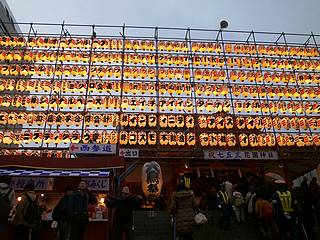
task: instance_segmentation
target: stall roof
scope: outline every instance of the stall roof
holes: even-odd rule
[[[33,169],[35,170],[29,169],[13,169],[15,170],[9,169],[0,169],[0,175],[19,176],[24,176],[51,177],[55,177],[59,176],[66,177],[70,176],[91,177],[108,177],[110,172],[111,171],[105,170],[53,170]]]

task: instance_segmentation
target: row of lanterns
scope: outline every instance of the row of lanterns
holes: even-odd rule
[[[219,80],[224,81],[227,77],[226,70],[195,69],[192,73],[190,69],[164,68],[160,68],[158,69],[150,67],[147,68],[143,67],[139,68],[135,67],[124,67],[123,74],[120,66],[113,67],[97,66],[91,66],[90,70],[85,66],[69,65],[63,66],[59,65],[55,66],[51,65],[41,65],[37,66],[29,65],[0,65],[0,73],[5,76],[46,76],[50,77],[54,76],[75,77],[84,77],[90,75],[90,77],[97,77],[101,78],[108,77],[119,79],[123,76],[126,79],[134,79],[138,78],[143,79],[147,78],[150,79],[154,79],[158,77],[160,79],[190,80],[192,77],[196,80],[215,81]],[[229,76],[231,81],[236,81],[245,82],[243,81],[263,83],[264,82],[270,83],[272,82],[277,83],[281,82],[286,83],[290,82],[293,83],[297,82],[303,84],[308,84],[312,83],[317,84],[320,82],[320,77],[318,73],[300,73],[296,75],[295,74],[279,73],[273,73],[267,72],[263,74],[261,72],[241,71],[231,71]]]
[[[233,147],[237,145],[238,142],[241,147],[273,147],[277,145],[281,147],[288,146],[294,146],[301,147],[314,145],[319,147],[320,143],[320,135],[300,134],[295,135],[291,134],[277,134],[277,137],[273,134],[249,134],[241,133],[237,135],[231,133],[227,134],[223,133],[201,133],[197,137],[195,133],[171,132],[162,131],[158,133],[154,131],[144,132],[146,131],[121,131],[118,133],[114,130],[109,132],[105,131],[101,132],[95,131],[84,131],[82,138],[79,131],[75,130],[71,132],[66,130],[64,131],[56,131],[52,132],[48,131],[31,131],[13,132],[8,130],[4,132],[0,132],[0,142],[7,145],[12,144],[43,144],[62,144],[79,143],[80,141],[83,143],[105,143],[125,145],[156,145],[158,141],[161,146],[195,146],[197,140],[203,148],[208,146],[212,147],[216,146],[223,147]]]
[[[165,111],[192,112],[195,110],[198,112],[230,112],[232,106],[230,99],[222,101],[223,100],[203,99],[198,98],[194,105],[194,99],[186,98],[164,98],[162,97],[157,100],[156,98],[130,97],[124,97],[121,99],[120,97],[88,96],[86,99],[80,96],[78,97],[58,97],[54,95],[50,97],[43,95],[39,97],[34,95],[26,95],[22,96],[18,95],[13,96],[9,95],[0,96],[0,106],[7,108],[13,107],[17,108],[22,107],[29,107],[33,109],[53,109],[66,110],[70,109],[75,110],[82,110],[86,107],[86,110],[105,110],[103,109],[116,110],[120,109],[127,110],[156,111],[158,108],[161,112]],[[268,114],[272,113],[291,114],[320,114],[320,103],[308,101],[271,101],[245,100],[235,100],[233,107],[235,112],[239,113],[243,112],[248,113],[263,113]]]
[[[226,65],[229,67],[242,67],[259,69],[259,67],[277,69],[285,69],[289,70],[293,69],[298,70],[320,70],[320,61],[318,60],[281,59],[265,58],[261,59],[253,57],[254,58],[242,57],[230,57],[226,58],[214,56],[200,55],[189,56],[187,55],[147,54],[133,54],[125,53],[127,54],[117,53],[95,52],[91,54],[87,52],[77,52],[65,51],[61,52],[53,51],[10,51],[2,50],[0,53],[0,61],[16,61],[39,62],[79,62],[88,63],[89,61],[93,63],[107,63],[111,64],[122,63],[122,61],[126,64],[135,64],[152,65],[156,64],[163,65],[189,66],[191,63],[195,66],[201,66],[222,67]]]
[[[69,48],[88,49],[92,47],[94,49],[103,49],[122,50],[123,46],[127,50],[161,51],[176,52],[187,52],[191,50],[194,52],[206,52],[210,53],[215,52],[219,54],[223,51],[222,44],[211,42],[200,42],[192,41],[191,46],[186,42],[172,41],[161,41],[156,42],[152,40],[142,40],[136,39],[134,40],[126,39],[123,44],[123,39],[111,38],[95,39],[91,40],[88,38],[71,38],[37,37],[30,37],[26,39],[22,37],[16,37],[2,36],[0,43],[1,46],[16,47],[21,47],[25,46],[43,48]],[[317,48],[302,46],[265,45],[260,44],[258,45],[251,44],[225,43],[225,53],[248,54],[255,55],[253,54],[270,55],[312,57],[320,56]]]
[[[308,130],[309,128],[312,130],[320,130],[320,119],[312,117],[311,118],[301,117],[277,117],[243,116],[239,116],[235,118],[231,116],[223,116],[201,115],[197,117],[192,115],[168,115],[162,114],[158,116],[154,114],[92,114],[88,114],[84,116],[79,113],[52,113],[46,114],[42,113],[10,112],[0,112],[0,125],[23,125],[27,124],[31,126],[36,125],[41,126],[46,123],[48,126],[59,125],[57,126],[64,125],[68,127],[78,127],[83,124],[88,127],[93,126],[97,127],[101,126],[106,127],[138,127],[142,128],[146,127],[175,128],[187,128],[191,129],[195,127],[195,125],[202,129],[232,129],[235,127],[238,129],[258,130],[265,129],[274,129],[279,130],[283,129]]]
[[[3,149],[0,151],[0,155],[4,155],[6,156],[10,155],[21,156],[43,157],[64,158],[70,158],[70,154],[69,151],[53,150],[26,150],[16,149],[18,150],[12,149]]]
[[[209,96],[213,95],[218,96],[226,96],[229,92],[228,84],[215,84],[195,83],[193,88],[191,83],[167,82],[162,82],[158,83],[154,82],[128,81],[100,81],[90,81],[87,89],[87,81],[63,80],[59,80],[53,81],[45,79],[29,79],[31,80],[21,79],[17,80],[13,79],[0,79],[0,91],[35,92],[44,92],[49,93],[51,89],[55,92],[68,93],[85,93],[88,88],[88,93],[99,93],[122,92],[125,94],[154,94],[158,91],[161,95],[165,94],[190,95],[194,90],[196,95],[200,96],[203,95]],[[318,87],[306,88],[301,86],[297,87],[291,85],[285,87],[281,86],[277,87],[272,85],[242,85],[233,85],[231,92],[236,97],[240,95],[244,97],[250,97],[255,98],[259,97],[263,98],[267,96],[271,98],[277,97],[298,98],[315,98],[319,96],[320,92]]]

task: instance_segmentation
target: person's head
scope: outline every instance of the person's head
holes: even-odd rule
[[[87,187],[87,185],[86,181],[82,181],[84,180],[80,181],[78,188],[80,191],[86,191]]]
[[[65,191],[65,195],[69,195],[68,196],[73,194],[74,190],[73,188],[66,188]]]
[[[125,197],[130,195],[130,190],[128,186],[124,186],[121,191],[122,196],[126,196]]]
[[[250,186],[249,189],[249,190],[252,194],[255,193],[255,189],[254,186]]]
[[[224,182],[220,184],[220,189],[221,191],[225,191],[225,182]]]
[[[283,180],[277,180],[275,181],[276,187],[279,191],[286,191],[287,190],[287,186],[285,181]]]
[[[5,183],[9,185],[11,184],[11,180],[10,176],[6,175],[1,175],[0,178],[0,183]]]
[[[34,191],[35,189],[34,181],[31,180],[27,182],[24,186],[24,191]]]

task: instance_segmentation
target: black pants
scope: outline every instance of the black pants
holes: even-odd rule
[[[133,231],[132,226],[134,225],[130,223],[126,223],[116,222],[115,225],[115,240],[122,240],[123,234],[125,234],[125,239],[128,240],[133,240]]]
[[[84,238],[85,231],[86,225],[86,223],[77,223],[73,222],[72,224],[71,222],[71,227],[70,240],[83,240]]]

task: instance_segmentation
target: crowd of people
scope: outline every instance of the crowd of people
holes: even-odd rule
[[[164,210],[171,214],[173,219],[172,225],[178,240],[192,240],[194,231],[205,225],[224,231],[231,231],[235,224],[250,224],[261,234],[261,238],[271,240],[275,239],[284,240],[296,240],[301,239],[316,240],[314,230],[316,226],[320,227],[320,188],[315,177],[310,182],[305,178],[299,187],[292,188],[283,180],[278,180],[272,183],[266,183],[254,174],[250,174],[235,181],[227,176],[220,179],[211,179],[205,190],[191,185],[186,185],[183,177],[178,181],[177,188],[166,199],[163,193],[159,196],[153,210]],[[7,201],[7,206],[1,208],[0,216],[0,235],[7,221],[1,219],[7,219],[14,206],[16,205],[13,218],[14,232],[14,239],[25,240],[30,239],[35,240],[39,239],[39,233],[42,209],[37,195],[34,190],[34,182],[28,182],[25,186],[19,202],[15,205],[15,193],[10,184],[10,178],[1,175],[0,187],[1,201]],[[56,205],[51,213],[55,224],[55,235],[57,240],[82,240],[89,217],[88,212],[89,205],[97,203],[96,197],[87,190],[86,182],[80,181],[77,189],[66,189],[65,194]],[[115,209],[114,240],[124,239],[133,240],[134,230],[134,209],[140,209],[143,199],[140,195],[133,195],[128,186],[124,186],[121,190],[119,196],[108,196],[105,200],[106,207]],[[201,212],[205,219],[200,226],[196,224],[194,216]]]

